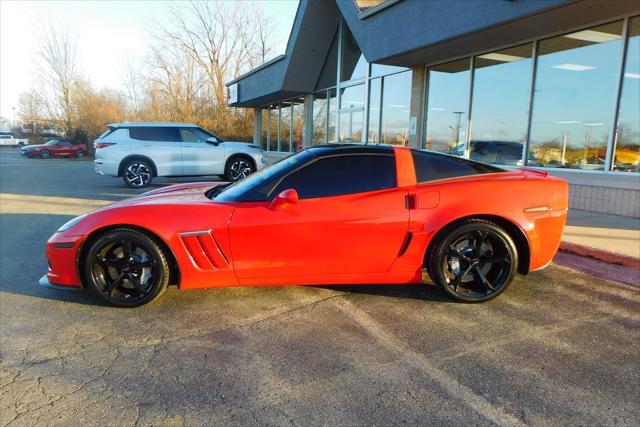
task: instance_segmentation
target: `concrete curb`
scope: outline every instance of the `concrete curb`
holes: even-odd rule
[[[562,241],[559,250],[563,252],[579,255],[596,259],[608,263],[626,266],[640,271],[640,258],[629,256],[619,254],[604,250]]]

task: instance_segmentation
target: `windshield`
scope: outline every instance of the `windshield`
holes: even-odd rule
[[[282,160],[231,185],[224,187],[221,192],[211,195],[216,201],[230,202],[239,200],[241,196],[247,193],[271,179],[279,176],[288,170],[292,169],[304,163],[314,156],[306,150],[304,150]]]
[[[45,145],[50,146],[57,145],[58,141],[59,140],[50,140],[52,141],[48,141]]]

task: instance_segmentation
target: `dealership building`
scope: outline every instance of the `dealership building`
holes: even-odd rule
[[[507,167],[527,166],[541,168],[570,182],[570,208],[635,217],[640,217],[640,1],[629,0],[300,0],[286,52],[227,84],[230,106],[254,109],[254,142],[263,146],[274,160],[306,147],[328,143],[391,144],[447,153]]]

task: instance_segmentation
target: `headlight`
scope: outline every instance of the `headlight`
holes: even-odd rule
[[[60,232],[66,231],[75,225],[87,216],[87,213],[83,215],[79,216],[72,219],[67,222],[60,227],[57,231]]]

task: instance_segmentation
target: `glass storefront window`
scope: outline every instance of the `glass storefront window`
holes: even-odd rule
[[[269,107],[269,151],[278,151],[279,129],[278,131],[279,113],[278,105],[276,104]]]
[[[606,156],[606,150],[613,119],[613,110],[620,64],[622,21],[612,23],[541,41],[538,49],[539,53],[537,66],[529,149],[529,157],[535,156],[535,162],[545,166],[592,170],[603,170]]]
[[[340,101],[339,143],[359,143],[363,142],[364,106],[364,84],[360,84],[342,89]]]
[[[613,170],[629,172],[640,172],[640,17],[631,18],[628,32],[629,36],[623,78],[619,110],[614,143],[613,160],[612,164]]]
[[[291,151],[290,145],[291,131],[291,122],[292,112],[291,101],[285,102],[280,102],[280,130],[279,151],[283,151],[286,152]]]
[[[383,86],[383,94],[382,98],[383,102],[381,134],[381,142],[385,144],[401,145],[406,146],[408,141],[410,110],[411,86],[412,74],[410,71],[392,75],[384,77]]]
[[[324,144],[327,140],[327,106],[328,108],[327,99],[327,92],[325,91],[314,94],[313,109],[313,122],[312,126],[313,130],[312,141],[312,145]]]
[[[467,123],[468,118],[467,113],[469,98],[470,72],[470,61],[468,58],[434,66],[429,68],[428,75],[427,121],[426,138],[423,147],[428,150],[443,152],[463,156],[465,147]]]
[[[476,56],[474,63],[474,76],[471,118],[470,145],[469,147],[471,159],[487,163],[509,165],[522,165],[523,147],[527,132],[530,88],[531,82],[531,70],[532,42],[524,45]],[[534,165],[535,159],[530,157],[529,164]]]
[[[304,99],[301,98],[293,100],[293,117],[292,140],[292,150],[296,152],[302,150],[303,146],[303,133],[304,111]]]
[[[342,65],[341,81],[346,81],[364,78],[366,75],[368,64],[349,29],[344,24],[343,29]]]
[[[371,144],[379,144],[380,142],[379,134],[381,109],[380,108],[381,102],[382,78],[370,79],[369,90],[370,90],[369,101],[369,116],[368,137],[367,142]]]

